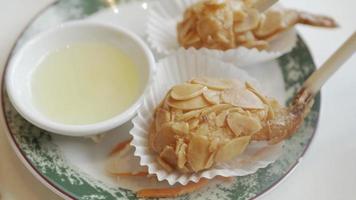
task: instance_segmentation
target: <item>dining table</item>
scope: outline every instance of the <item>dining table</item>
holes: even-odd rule
[[[304,156],[300,158],[296,168],[271,190],[257,198],[261,200],[345,200],[356,199],[356,57],[354,54],[321,89],[321,111],[317,131],[310,146]],[[297,0],[280,0],[280,3],[287,7],[323,14],[333,17],[340,26],[336,29],[312,28],[300,25],[296,28],[310,49],[316,65],[321,66],[326,59],[356,30],[356,0]],[[26,168],[14,152],[7,137],[5,127],[0,127],[0,200],[56,200],[61,198],[43,185]],[[11,52],[11,49],[21,32],[36,14],[54,1],[52,0],[0,0],[0,69],[4,67]],[[1,116],[0,120],[5,120]]]

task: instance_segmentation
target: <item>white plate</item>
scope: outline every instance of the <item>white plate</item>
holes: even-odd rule
[[[2,94],[3,112],[4,122],[3,127],[7,127],[7,134],[15,151],[25,165],[39,180],[56,193],[67,199],[109,199],[126,198],[135,199],[134,194],[130,191],[119,188],[115,180],[105,174],[103,167],[108,154],[115,144],[129,137],[128,133],[132,125],[128,123],[108,133],[99,144],[94,144],[91,140],[83,138],[71,138],[63,136],[55,136],[35,127],[20,117],[6,97],[6,90]],[[85,18],[96,21],[125,27],[132,30],[145,39],[144,28],[147,22],[147,11],[150,7],[151,1],[145,1],[125,3],[120,2],[119,7],[110,7],[109,1],[93,0],[62,0],[52,5],[38,15],[21,36],[12,54],[16,54],[16,49],[21,47],[22,43],[31,36],[65,21]],[[239,199],[254,198],[269,189],[277,183],[297,164],[299,159],[307,148],[313,136],[317,123],[320,99],[316,100],[316,105],[300,131],[292,138],[285,143],[285,150],[281,158],[266,168],[258,171],[254,174],[236,179],[230,186],[222,185],[208,187],[183,197],[190,199]],[[252,66],[247,69],[249,74],[259,80],[267,95],[274,96],[283,103],[292,96],[308,74],[316,69],[306,45],[299,39],[296,48],[290,53],[280,59],[263,64],[263,69],[259,66]]]

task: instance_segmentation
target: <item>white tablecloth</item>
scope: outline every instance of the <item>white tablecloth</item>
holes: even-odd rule
[[[301,200],[311,200],[318,199],[329,200],[356,199],[356,56],[354,55],[326,84],[322,91],[322,99],[320,123],[314,141],[296,169],[276,187],[258,199],[267,200]],[[321,65],[346,39],[356,28],[356,0],[280,0],[287,7],[293,7],[317,13],[324,13],[333,17],[338,21],[341,27],[336,30],[329,30],[298,26],[298,29],[310,48],[317,65]],[[20,162],[12,151],[1,127],[0,132],[0,200],[13,199],[17,200],[28,199],[42,200],[47,199],[60,199],[55,194],[48,190],[30,174]],[[3,67],[13,42],[30,19],[40,10],[53,0],[0,0],[0,67]]]

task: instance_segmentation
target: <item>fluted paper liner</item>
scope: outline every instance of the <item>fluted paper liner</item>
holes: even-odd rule
[[[147,27],[147,39],[152,48],[160,54],[164,55],[168,55],[180,48],[177,38],[177,32],[176,27],[179,21],[183,20],[183,14],[187,7],[188,7],[199,0],[158,0],[151,4],[149,11],[149,17]],[[295,28],[293,28],[278,34],[270,43],[270,47],[266,50],[250,49],[243,47],[234,48],[226,51],[204,48],[198,49],[201,51],[209,55],[220,59],[226,62],[230,62],[242,66],[246,66],[273,60],[292,50],[296,43],[297,39]]]
[[[148,167],[148,172],[157,176],[158,181],[167,180],[170,185],[179,183],[184,185],[191,181],[196,183],[202,178],[206,178],[210,179],[219,175],[227,177],[234,176],[242,176],[254,173],[260,168],[263,168],[277,159],[282,151],[282,144],[270,145],[265,142],[252,142],[244,153],[239,156],[233,161],[213,166],[212,168],[198,173],[190,173],[186,174],[178,171],[168,172],[159,165],[156,160],[156,154],[150,149],[148,140],[149,136],[149,129],[153,119],[154,111],[171,87],[177,84],[182,83],[195,77],[199,77],[203,76],[207,77],[231,79],[238,79],[242,81],[246,81],[259,87],[257,81],[249,76],[246,72],[229,63],[222,62],[215,58],[209,57],[194,49],[180,50],[170,56],[159,61],[157,65],[155,79],[146,93],[141,107],[138,111],[137,115],[132,121],[134,126],[130,133],[133,137],[131,144],[135,147],[134,155],[140,157],[140,164]]]

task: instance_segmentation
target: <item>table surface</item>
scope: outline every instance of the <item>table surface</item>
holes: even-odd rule
[[[356,194],[356,143],[356,77],[356,57],[355,55],[323,86],[322,95],[321,115],[317,133],[312,144],[296,169],[275,188],[258,199],[267,200],[285,199],[294,200],[308,200],[321,199],[325,200],[344,199],[354,199]],[[356,29],[356,1],[352,0],[297,0],[280,0],[286,6],[320,13],[324,13],[333,17],[338,21],[341,27],[335,30],[329,30],[298,26],[298,29],[310,48],[316,63],[319,67]],[[37,200],[48,199],[55,200],[60,198],[46,188],[30,174],[13,152],[4,133],[4,128],[0,126],[0,200],[13,200],[32,199]],[[0,0],[0,67],[3,67],[10,49],[18,35],[31,18],[53,0]]]

